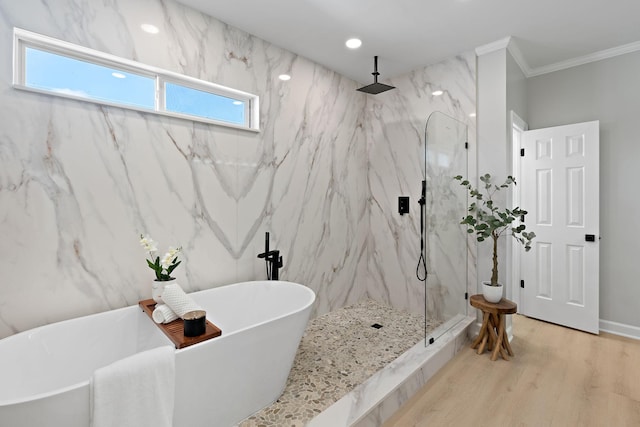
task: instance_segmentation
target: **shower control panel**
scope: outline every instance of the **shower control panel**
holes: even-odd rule
[[[399,196],[398,201],[398,210],[400,215],[402,215],[406,213],[409,213],[409,197],[407,196]]]

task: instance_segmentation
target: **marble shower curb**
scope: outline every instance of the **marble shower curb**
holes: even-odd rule
[[[474,317],[460,315],[440,326],[448,331],[426,348],[422,340],[380,371],[311,420],[307,427],[333,427],[337,426],[376,427],[380,426],[410,398],[443,366],[458,353],[462,347],[468,343],[468,330],[474,321]]]

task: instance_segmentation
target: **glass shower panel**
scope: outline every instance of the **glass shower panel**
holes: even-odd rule
[[[467,195],[465,189],[453,177],[457,175],[467,176],[468,172],[467,147],[467,125],[441,112],[434,112],[428,118],[425,130],[425,163],[424,167],[426,184],[426,210],[424,237],[425,241],[427,276],[425,287],[426,291],[426,317],[432,319],[436,319],[443,324],[427,335],[424,339],[436,339],[467,315],[467,301],[464,296],[467,291],[467,231],[459,222],[467,212]]]

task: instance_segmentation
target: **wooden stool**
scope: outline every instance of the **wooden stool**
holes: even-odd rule
[[[478,347],[477,354],[481,354],[487,345],[489,350],[493,350],[491,357],[492,362],[496,360],[499,352],[504,360],[509,360],[507,355],[514,356],[506,333],[505,320],[505,315],[516,313],[517,309],[517,304],[504,298],[499,303],[493,303],[487,302],[481,294],[471,296],[470,301],[470,305],[483,311],[483,322],[478,336],[473,343],[471,349]]]

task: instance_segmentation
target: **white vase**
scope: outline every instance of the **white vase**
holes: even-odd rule
[[[483,295],[486,301],[493,303],[498,303],[502,299],[503,295],[503,285],[499,283],[495,286],[491,286],[491,281],[482,281],[483,289]]]
[[[162,299],[162,294],[164,291],[165,286],[176,282],[176,278],[168,281],[162,281],[154,280],[152,284],[152,296],[153,300],[160,304],[164,303]]]

